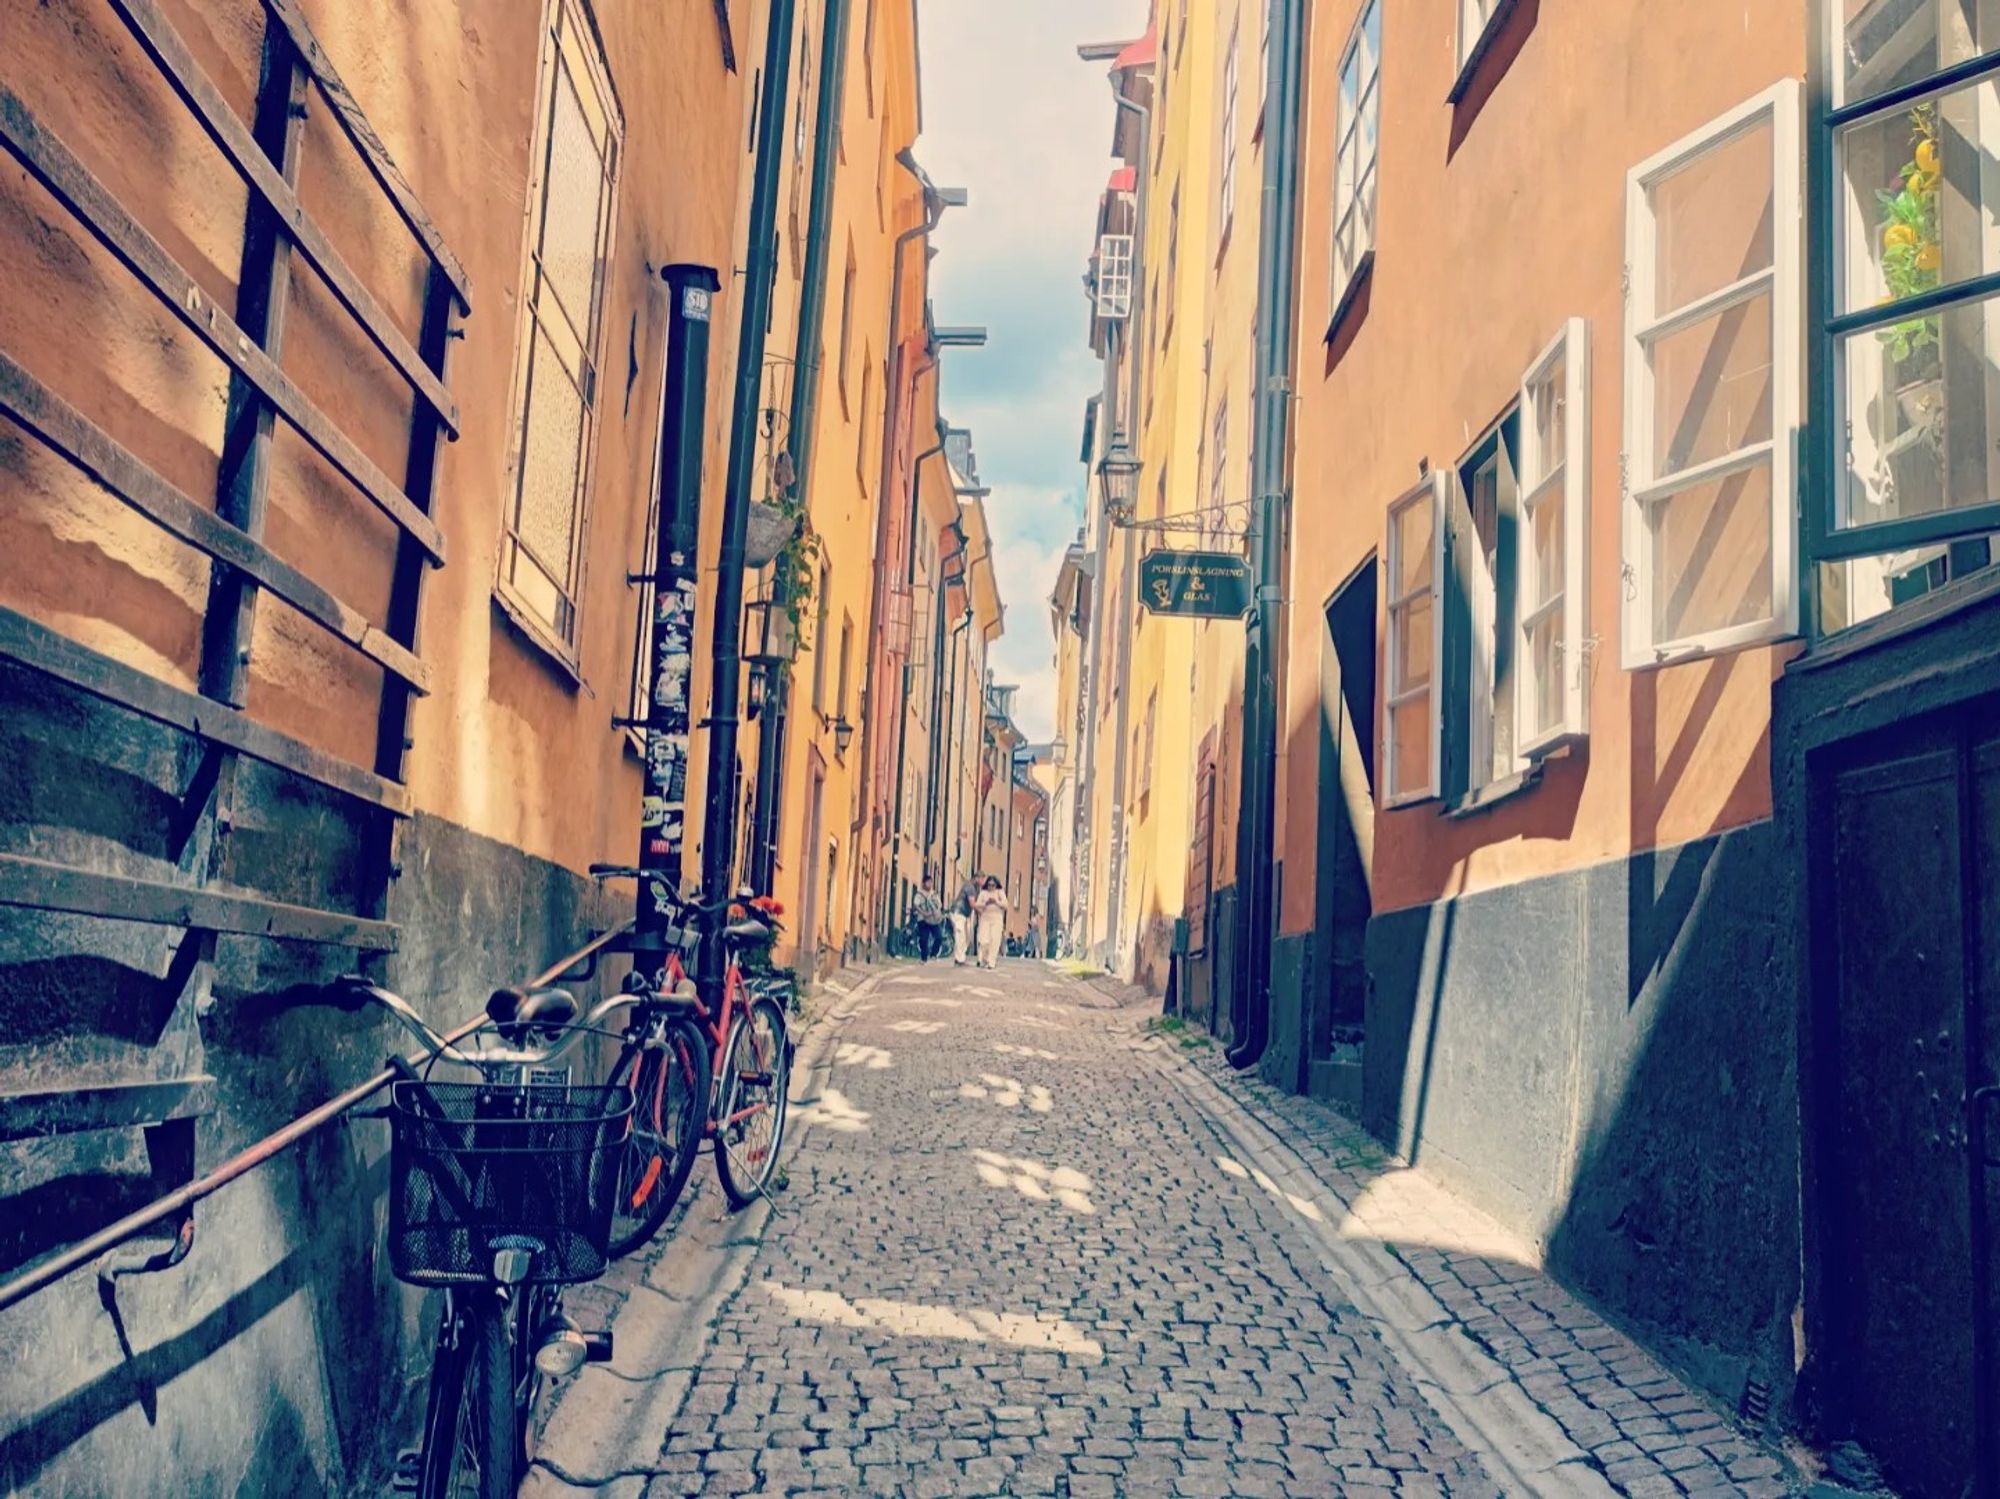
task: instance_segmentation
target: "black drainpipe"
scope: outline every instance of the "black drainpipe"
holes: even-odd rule
[[[689,674],[686,667],[692,645],[711,308],[720,280],[711,267],[681,264],[664,267],[661,273],[670,289],[660,481],[661,515],[651,568],[653,625],[646,681],[644,796],[639,860],[640,878],[634,938],[635,952],[664,951],[666,927],[680,888],[689,736]]]
[[[820,358],[839,125],[843,104],[850,8],[847,0],[825,0],[819,92],[816,106],[810,206],[802,277],[801,304],[794,354],[795,377],[788,423],[788,436],[801,508],[809,510],[811,464],[821,363]],[[759,730],[759,753],[753,805],[751,843],[751,883],[759,892],[771,892],[783,791],[783,761],[792,682],[789,666],[775,671]],[[781,586],[774,603],[781,607],[788,601]]]
[[[1276,930],[1272,900],[1277,723],[1276,674],[1288,501],[1287,478],[1292,371],[1291,352],[1296,310],[1293,269],[1303,0],[1269,0],[1269,76],[1267,83],[1266,159],[1260,220],[1259,283],[1253,442],[1255,608],[1247,628],[1242,788],[1244,805],[1239,825],[1237,871],[1239,888],[1233,1042],[1227,1058],[1238,1069],[1254,1065],[1264,1052],[1269,1032],[1271,949]]]
[[[779,143],[786,111],[796,0],[771,0],[764,69],[765,87],[758,125],[759,150],[751,198],[720,547],[713,596],[711,648],[713,664],[707,742],[706,802],[702,856],[704,905],[720,906],[731,897],[735,847],[739,712],[742,688],[741,633],[745,544],[751,488],[754,482],[763,366],[763,338],[769,319],[775,264],[775,220],[782,152]],[[720,919],[705,923],[697,964],[704,992],[721,993],[727,960]]]

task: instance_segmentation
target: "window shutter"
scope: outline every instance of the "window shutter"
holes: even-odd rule
[[[1446,495],[1449,473],[1437,470],[1391,504],[1388,514],[1388,630],[1381,759],[1386,807],[1399,806],[1438,797],[1441,778],[1441,709],[1444,575],[1447,563]]]
[[[1788,78],[1724,114],[1632,170],[1627,189],[1628,287],[1624,352],[1626,401],[1620,499],[1625,583],[1621,656],[1632,669],[1769,642],[1797,632],[1795,440],[1801,405],[1801,85]],[[1768,391],[1753,387],[1757,344],[1769,340]],[[1757,191],[1768,171],[1768,200]]]
[[[1573,317],[1523,376],[1520,400],[1521,459],[1516,641],[1515,720],[1520,753],[1530,757],[1588,734],[1588,598],[1590,435],[1588,332],[1586,321]],[[1545,517],[1544,506],[1559,507]]]

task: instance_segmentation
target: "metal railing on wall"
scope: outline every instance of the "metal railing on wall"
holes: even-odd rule
[[[0,1312],[166,1223],[175,1225],[169,1248],[138,1269],[164,1268],[186,1256],[194,1242],[193,1208],[197,1203],[267,1162],[366,1101],[404,1073],[394,1062],[368,1078],[274,1131],[199,1177],[0,1285]],[[542,988],[615,946],[632,928],[629,919],[561,958],[523,986],[527,989]],[[476,1030],[487,1019],[482,1013],[446,1034],[446,1044],[455,1043]],[[404,1059],[406,1065],[415,1065],[427,1059],[422,1054]]]

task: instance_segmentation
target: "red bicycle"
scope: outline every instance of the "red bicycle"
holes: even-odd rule
[[[613,1255],[625,1256],[652,1239],[680,1197],[703,1139],[713,1140],[716,1173],[731,1208],[743,1208],[765,1192],[784,1141],[791,1051],[784,1003],[746,978],[740,961],[743,948],[767,942],[779,928],[772,908],[734,899],[719,906],[689,909],[695,919],[726,919],[722,934],[729,953],[721,995],[711,1003],[686,974],[679,951],[670,950],[658,974],[633,973],[627,988],[637,996],[630,1024],[608,1082],[630,1087],[635,1101],[633,1129],[621,1164],[609,1246]]]

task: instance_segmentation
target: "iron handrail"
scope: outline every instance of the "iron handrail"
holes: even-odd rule
[[[251,1145],[202,1176],[121,1219],[0,1286],[0,1311],[7,1309],[160,1224],[176,1218],[213,1193],[264,1164],[300,1140],[370,1098],[401,1074],[392,1064]],[[594,958],[626,934],[633,923],[627,919],[555,963],[524,986],[531,989],[548,986],[568,970]],[[447,1046],[458,1042],[488,1022],[483,1012],[444,1036]]]

